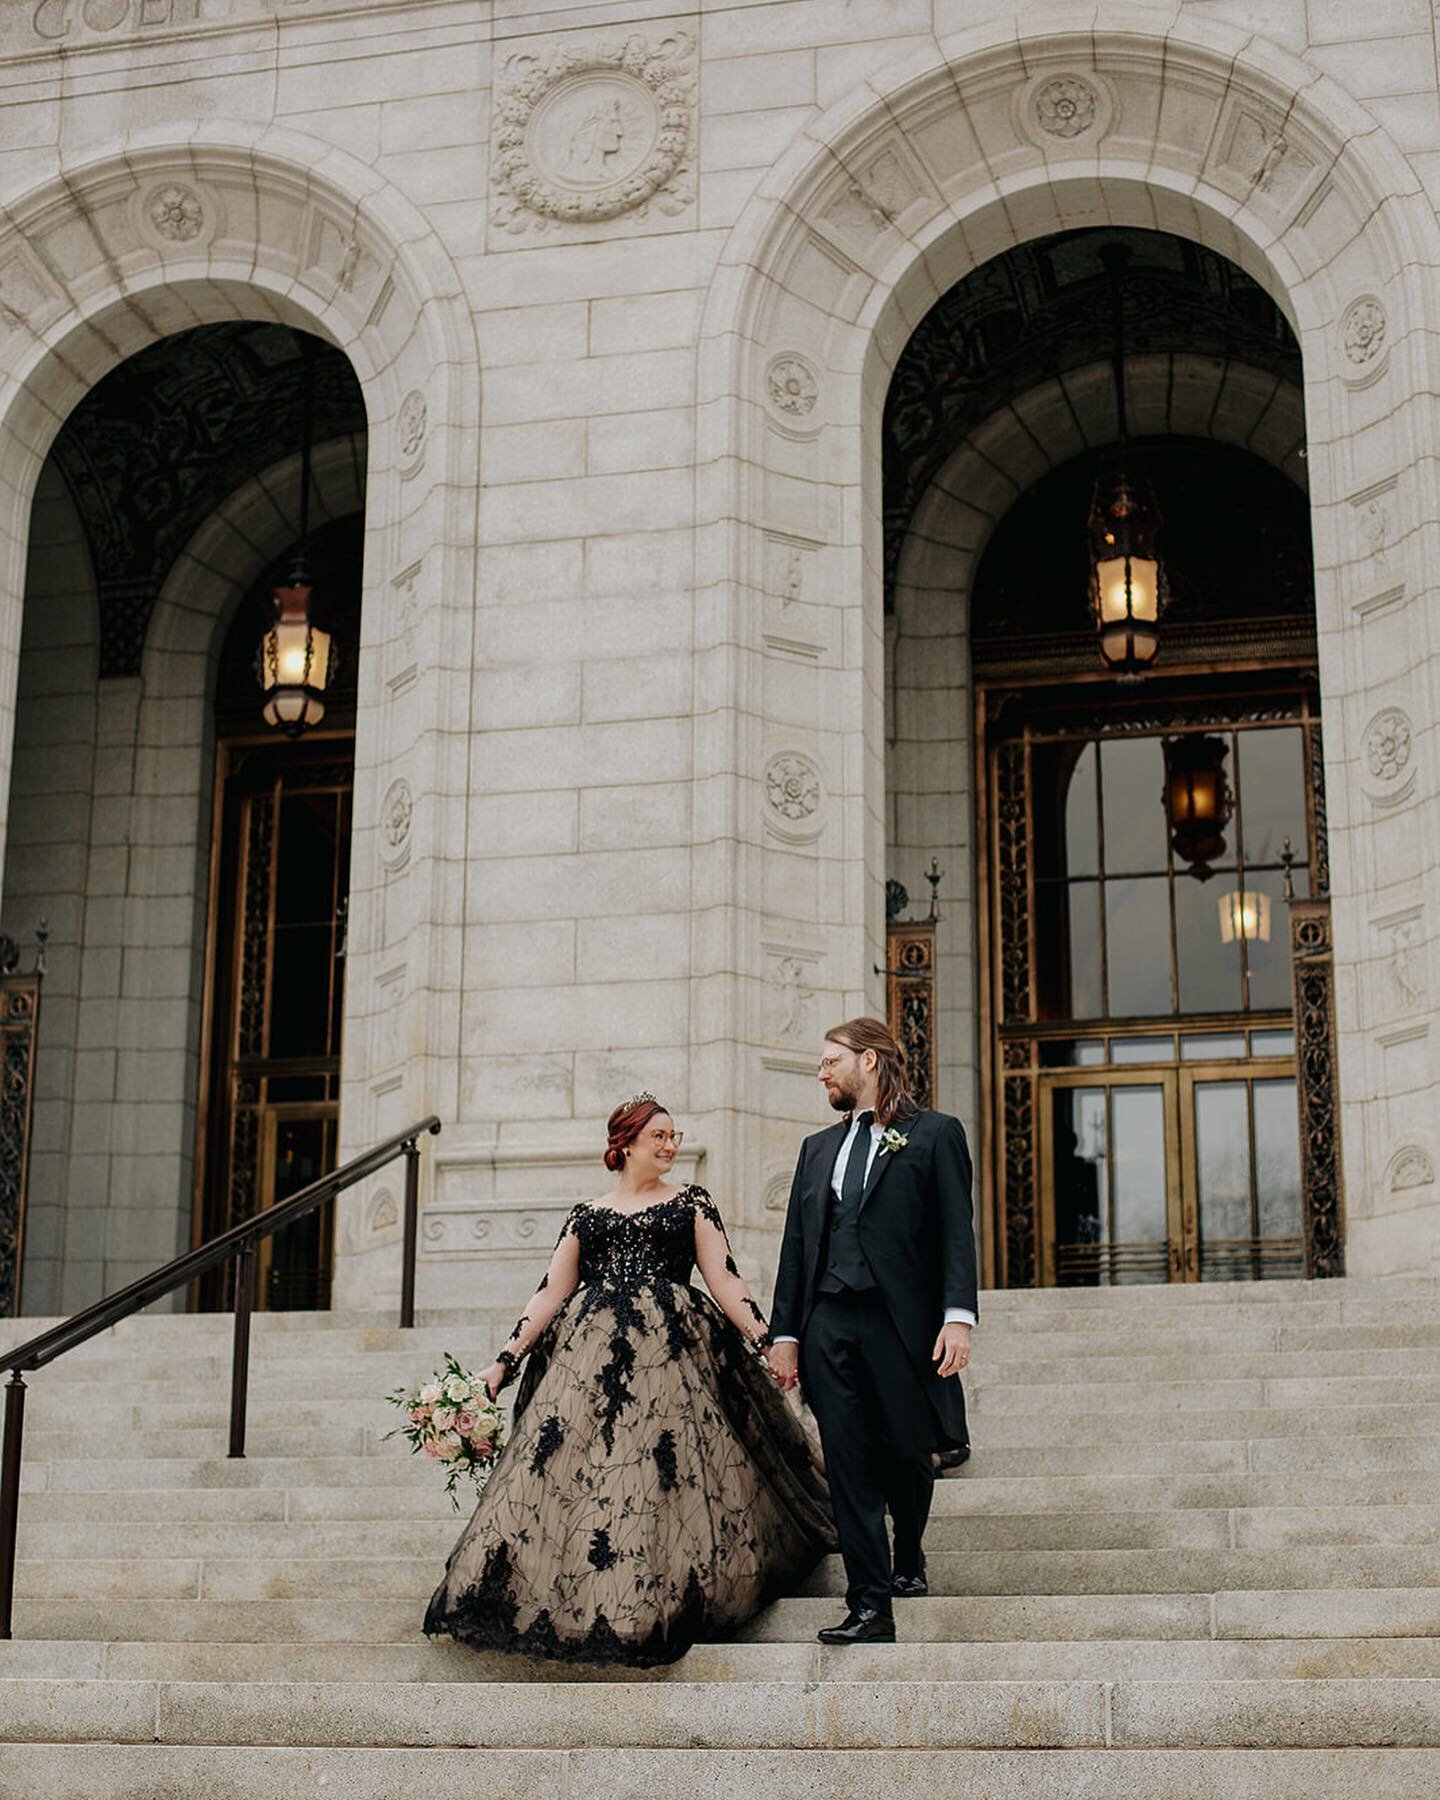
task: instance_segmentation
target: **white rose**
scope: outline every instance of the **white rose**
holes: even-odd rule
[[[440,1386],[434,1383],[429,1383],[420,1390],[419,1397],[420,1403],[433,1406],[441,1397],[441,1391]]]
[[[463,1378],[451,1375],[443,1384],[446,1397],[455,1401],[461,1400],[468,1396],[469,1384]]]
[[[432,1415],[431,1423],[437,1431],[444,1431],[453,1424],[455,1415],[453,1409],[446,1407],[436,1407]]]

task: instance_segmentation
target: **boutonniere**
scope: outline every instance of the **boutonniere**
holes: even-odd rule
[[[884,1130],[881,1135],[878,1148],[878,1154],[897,1153],[908,1145],[908,1136],[903,1134],[893,1127]]]

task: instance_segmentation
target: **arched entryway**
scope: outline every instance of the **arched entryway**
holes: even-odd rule
[[[468,721],[468,615],[442,598],[473,591],[474,531],[457,527],[454,495],[471,494],[479,386],[472,326],[452,268],[428,223],[368,169],[293,133],[215,130],[206,142],[137,136],[123,160],[81,163],[6,213],[7,269],[24,271],[24,303],[0,314],[0,692],[7,712],[16,690],[27,561],[63,522],[64,484],[47,488],[40,470],[64,424],[107,377],[181,331],[246,324],[321,337],[357,382],[366,432],[317,446],[317,478],[324,486],[326,449],[351,463],[342,484],[364,495],[362,640],[355,645],[355,799],[338,1155],[345,1155],[430,1108],[451,1112],[457,1045],[407,1023],[428,1014],[437,980],[437,931],[460,920],[460,891],[432,878],[449,791],[464,774],[443,754],[445,734]],[[68,1165],[47,1230],[29,1241],[52,1265],[23,1304],[67,1311],[141,1273],[188,1242],[192,1226],[204,965],[206,880],[214,781],[214,667],[229,615],[297,533],[282,500],[294,448],[279,432],[249,486],[222,496],[171,545],[123,674],[101,674],[106,607],[83,557],[56,564],[44,578],[77,594],[70,635],[89,660],[89,779],[69,752],[56,767],[84,788],[101,837],[95,867],[124,862],[121,887],[80,897],[79,917],[103,898],[115,913],[114,972],[81,935],[73,938],[72,1054],[50,1058],[70,1124],[51,1144]],[[337,1222],[335,1290],[378,1298],[399,1282],[397,1215],[385,1195],[370,1187],[351,1192]],[[80,1050],[125,1054],[131,1077],[145,1069],[143,1096],[81,1087]],[[77,1034],[87,978],[136,988],[102,997],[102,1036],[81,1045]],[[8,726],[0,743],[0,794],[14,800]],[[120,770],[125,806],[95,801]],[[173,230],[172,188],[182,195],[186,230]],[[20,703],[44,707],[43,691],[28,682]],[[32,537],[31,500],[46,502]]]
[[[826,1012],[882,1005],[886,828],[884,677],[885,510],[880,428],[892,373],[917,324],[960,280],[1014,246],[1100,224],[1167,233],[1236,264],[1288,319],[1301,353],[1315,583],[1316,659],[1326,706],[1325,765],[1336,955],[1335,1011],[1344,1104],[1349,1267],[1374,1271],[1426,1265],[1429,1236],[1416,1225],[1433,1192],[1380,1201],[1386,1160],[1412,1127],[1396,1110],[1379,1066],[1414,1005],[1394,983],[1372,1009],[1359,1006],[1359,973],[1400,917],[1417,951],[1432,937],[1431,872],[1416,850],[1438,796],[1418,760],[1414,685],[1429,656],[1425,605],[1437,508],[1433,466],[1411,452],[1429,433],[1433,358],[1422,269],[1437,260],[1436,224],[1405,161],[1336,85],[1273,47],[1207,19],[1175,21],[1140,8],[1103,30],[1009,20],[918,53],[815,121],[740,219],[712,288],[701,361],[702,500],[712,524],[708,567],[716,665],[743,647],[732,732],[697,737],[697,779],[733,780],[744,853],[713,870],[714,941],[747,945],[727,1036],[752,1043],[743,1096],[765,1125],[739,1153],[780,1164],[771,1146],[809,1117],[808,1086],[766,1047],[762,998],[780,956],[804,963],[807,988]],[[940,996],[957,1030],[978,1017],[978,987]],[[985,1256],[992,1280],[1003,1273],[992,1230]],[[1027,78],[1013,82],[1017,44]]]

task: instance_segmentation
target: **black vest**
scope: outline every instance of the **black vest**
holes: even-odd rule
[[[817,1283],[817,1292],[831,1294],[847,1291],[860,1292],[872,1290],[877,1285],[861,1246],[858,1230],[860,1199],[858,1193],[850,1204],[835,1192],[832,1180],[827,1179],[826,1188],[828,1199],[827,1233],[821,1275]],[[870,1146],[869,1128],[856,1136],[851,1146],[850,1160],[859,1159],[860,1168],[865,1168]]]

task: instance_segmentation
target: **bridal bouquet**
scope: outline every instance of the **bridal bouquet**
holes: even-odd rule
[[[444,1368],[413,1393],[399,1388],[386,1398],[404,1412],[407,1421],[384,1436],[402,1435],[409,1440],[413,1454],[423,1454],[446,1469],[446,1491],[455,1510],[460,1510],[455,1485],[466,1477],[474,1483],[477,1494],[482,1491],[501,1448],[505,1419],[499,1404],[490,1398],[482,1380],[467,1371],[447,1351]]]

